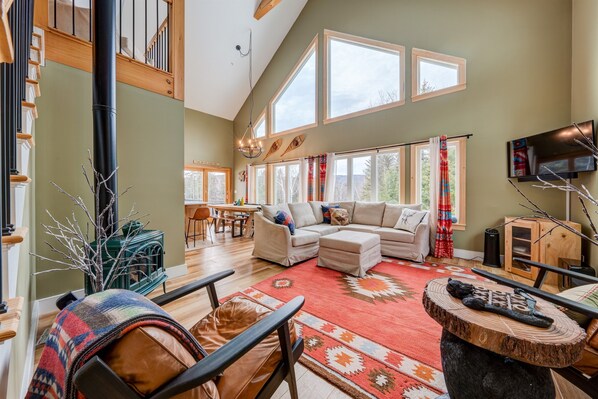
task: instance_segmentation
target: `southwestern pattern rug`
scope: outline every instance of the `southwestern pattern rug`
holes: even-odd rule
[[[450,276],[476,278],[468,269],[456,266],[431,263],[420,264],[384,257],[382,262],[369,271],[364,278],[357,278],[317,266],[315,259],[295,266],[240,293],[272,309],[278,308],[297,295],[305,296],[305,305],[296,318],[297,327],[305,342],[305,351],[301,363],[354,398],[384,398],[431,399],[446,391],[441,366],[439,345],[442,328],[427,315],[422,305],[422,293],[427,282],[432,279]]]

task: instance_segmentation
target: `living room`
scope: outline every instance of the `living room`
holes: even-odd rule
[[[15,131],[19,176],[7,165],[12,196],[3,202],[2,300],[7,303],[0,325],[10,326],[0,354],[0,397],[67,397],[79,391],[88,397],[391,398],[460,397],[587,398],[598,392],[597,284],[598,253],[595,223],[597,196],[594,120],[598,118],[596,5],[592,0],[456,1],[236,0],[227,4],[213,0],[121,2],[107,18],[114,30],[96,28],[89,2],[15,1],[33,20],[27,86],[40,91],[23,103],[23,116],[32,103],[32,126]],[[98,337],[79,349],[93,355],[68,354],[75,365],[58,366],[54,358],[65,356],[69,334],[75,334],[74,315]],[[507,308],[490,299],[483,310],[469,308],[456,280],[473,284],[468,289],[508,296]],[[117,38],[114,72],[99,54],[101,33]],[[132,331],[124,327],[132,320],[113,310],[145,301]],[[185,355],[167,360],[154,344],[166,340]],[[105,342],[99,326],[89,322],[91,315],[108,320],[114,336]],[[97,219],[94,208],[105,206],[117,223]],[[537,170],[548,161],[561,177]],[[89,183],[98,171],[106,180],[99,186]],[[104,275],[94,273],[91,263],[104,267]],[[116,266],[106,269],[106,251]],[[520,300],[525,311],[512,310]],[[13,26],[17,13],[6,16]]]

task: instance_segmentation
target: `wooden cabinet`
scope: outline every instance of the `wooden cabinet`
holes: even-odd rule
[[[512,217],[506,217],[505,222],[505,271],[531,279],[535,279],[539,269],[516,262],[513,258],[518,257],[558,267],[559,258],[581,259],[581,238],[563,227],[549,220],[531,218],[519,219]],[[550,272],[544,282],[553,285],[557,285],[557,276]],[[564,222],[576,231],[582,230],[580,224],[572,222]]]

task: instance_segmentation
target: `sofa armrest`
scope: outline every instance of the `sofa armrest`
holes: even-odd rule
[[[424,237],[429,240],[430,224],[430,218],[429,211],[428,213],[417,227],[415,232],[416,240],[417,241],[419,241],[419,239]]]
[[[277,224],[267,219],[260,213],[256,213],[254,217],[254,229],[255,231],[254,236],[256,245],[262,244],[270,246],[283,247],[285,248],[291,245],[291,235],[288,227],[286,226]]]

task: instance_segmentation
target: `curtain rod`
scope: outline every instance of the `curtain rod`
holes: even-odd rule
[[[335,155],[345,155],[349,154],[365,152],[370,151],[378,151],[393,148],[403,147],[404,146],[421,144],[429,142],[429,140],[419,140],[415,141],[383,146],[371,147],[353,150],[335,152]],[[308,158],[309,156],[299,157],[281,160],[267,162],[255,163],[250,164],[251,166],[258,165],[265,165],[297,161],[303,158]],[[462,135],[450,136],[446,139],[449,140],[463,138],[469,139],[474,134],[463,134]]]

